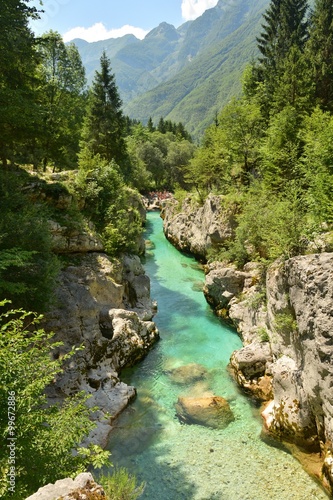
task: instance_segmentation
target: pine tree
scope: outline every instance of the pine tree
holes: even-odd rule
[[[305,18],[307,7],[307,0],[272,0],[269,7],[263,16],[267,24],[262,25],[263,31],[257,39],[258,48],[262,55],[259,60],[265,70],[274,70],[278,69],[279,65],[287,55],[291,47],[295,46],[302,50],[307,38],[307,22]]]
[[[100,157],[108,162],[115,160],[118,165],[123,166],[127,159],[125,139],[125,119],[122,112],[122,102],[119,95],[114,76],[111,72],[111,64],[104,51],[100,60],[101,66],[101,70],[96,72],[90,93],[87,112],[83,129],[82,138],[83,149],[88,151],[91,156],[100,155]]]
[[[147,127],[149,132],[153,132],[157,129],[154,126],[153,122],[152,117],[149,117],[148,124],[147,122]]]
[[[29,20],[38,17],[36,8],[27,6],[27,2],[16,0],[2,0],[0,12],[0,140],[0,159],[3,165],[7,164],[8,159],[15,160],[16,156],[20,153],[22,144],[33,134],[38,115],[38,109],[36,105],[34,89],[35,85],[34,74],[37,62],[35,51],[35,38],[29,27]]]
[[[278,54],[278,45],[279,23],[282,0],[272,0],[267,10],[263,15],[263,17],[266,23],[262,25],[263,31],[257,39],[258,48],[261,54],[259,61],[265,70],[275,69],[277,64]]]
[[[161,117],[158,124],[157,129],[160,133],[165,134],[167,130],[166,129],[166,125],[165,121],[163,117]]]
[[[299,97],[304,101],[308,86],[301,81],[308,76],[302,72],[303,64],[295,64],[295,54],[298,59],[303,57],[304,50],[308,35],[308,26],[306,18],[307,0],[272,0],[264,16],[266,23],[262,25],[263,31],[257,39],[259,50],[261,54],[259,61],[258,79],[263,82],[265,90],[262,94],[264,98],[262,104],[265,108],[264,113],[267,117],[271,112],[273,107],[277,113],[286,105],[296,105]],[[286,90],[280,87],[287,85]]]
[[[318,103],[324,110],[333,111],[333,4],[331,0],[316,0],[314,8],[311,17],[310,39],[308,43],[309,59],[311,60],[313,68],[313,76],[315,83],[315,95]]]

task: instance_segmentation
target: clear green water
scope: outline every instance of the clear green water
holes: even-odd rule
[[[164,238],[161,220],[158,213],[149,213],[146,237],[153,243],[153,249],[148,250],[145,265],[146,273],[150,276],[152,297],[158,301],[159,310],[155,320],[160,331],[161,340],[141,364],[122,373],[122,379],[137,388],[138,396],[135,402],[120,416],[110,438],[109,446],[114,466],[123,466],[147,484],[143,498],[147,500],[214,500],[303,500],[328,498],[324,492],[303,470],[297,461],[289,454],[281,450],[267,445],[260,440],[261,422],[258,412],[238,390],[235,384],[230,378],[226,369],[232,351],[241,347],[241,341],[235,332],[221,323],[213,314],[199,289],[204,278],[203,273],[194,260],[181,254]],[[174,404],[180,395],[200,395],[204,393],[213,393],[224,397],[230,402],[236,420],[223,430],[216,430],[196,425],[181,425],[175,415]],[[191,363],[198,363],[207,368],[208,376],[194,384],[186,386],[173,383],[167,370]]]

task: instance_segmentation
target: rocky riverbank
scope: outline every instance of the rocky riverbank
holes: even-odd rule
[[[332,493],[333,487],[333,338],[333,253],[325,252],[294,257],[286,261],[276,261],[267,270],[257,263],[247,263],[242,270],[220,262],[214,262],[206,266],[205,296],[219,315],[231,321],[243,339],[244,347],[232,355],[229,367],[238,383],[249,393],[265,405],[262,413],[265,432],[280,440],[294,443],[302,449],[320,456],[320,466],[316,473],[326,488]],[[185,201],[180,212],[175,203],[167,204],[163,211],[165,235],[181,250],[191,252],[204,260],[209,250],[232,234],[235,227],[230,213],[223,213],[222,198],[210,195],[202,207],[195,206],[190,200]]]
[[[97,426],[87,440],[105,447],[109,433],[112,428],[112,422],[136,395],[135,388],[124,384],[120,378],[121,369],[134,364],[143,358],[159,337],[158,331],[152,320],[157,307],[150,297],[150,280],[145,274],[138,255],[125,255],[117,259],[110,259],[104,251],[103,243],[91,223],[74,227],[50,220],[50,226],[53,252],[61,256],[62,266],[59,276],[52,307],[45,316],[43,326],[46,330],[54,332],[54,341],[63,343],[53,355],[60,359],[74,347],[76,352],[65,364],[64,372],[49,389],[48,395],[51,402],[59,401],[81,390],[90,395],[88,405],[99,409],[92,415]],[[58,199],[50,201],[66,214],[74,200],[71,195],[62,195],[60,206]],[[143,240],[138,242],[138,252],[144,248]],[[140,214],[145,217],[144,206],[140,205]],[[140,201],[137,197],[134,201],[137,205]],[[36,187],[32,190],[36,196]]]

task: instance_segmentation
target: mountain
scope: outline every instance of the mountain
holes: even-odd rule
[[[185,23],[177,29],[173,26],[164,22],[149,32],[143,40],[139,40],[132,35],[127,35],[121,38],[89,43],[82,40],[75,40],[87,72],[88,82],[92,81],[95,70],[99,68],[99,59],[104,49],[110,59],[120,94],[123,100],[125,114],[146,122],[150,116],[156,124],[161,116],[176,122],[182,121],[190,132],[196,137],[200,136],[205,128],[212,122],[217,112],[229,101],[232,96],[240,92],[241,85],[240,81],[245,65],[257,55],[256,37],[261,30],[262,15],[271,0],[219,0],[218,4],[195,20]]]

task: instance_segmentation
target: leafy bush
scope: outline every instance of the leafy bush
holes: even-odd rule
[[[20,310],[11,310],[0,315],[0,431],[4,443],[12,445],[13,450],[4,445],[0,450],[0,497],[7,498],[22,499],[34,492],[41,486],[64,477],[73,476],[85,470],[89,464],[99,467],[107,462],[109,452],[105,452],[98,447],[80,448],[82,440],[94,426],[90,419],[91,410],[85,404],[87,397],[81,393],[66,399],[63,404],[48,405],[44,389],[61,373],[63,360],[52,359],[52,351],[60,345],[51,341],[52,335],[37,327],[42,316]],[[15,476],[14,487],[9,480],[14,467]]]
[[[90,159],[90,163],[91,169],[81,169],[77,181],[77,190],[80,196],[84,198],[84,212],[95,224],[98,230],[101,234],[107,251],[110,255],[114,255],[120,252],[131,252],[136,250],[138,240],[142,231],[142,223],[139,212],[133,204],[133,199],[136,195],[135,191],[129,189],[125,184],[118,166],[115,162],[108,163],[97,155]]]
[[[0,226],[0,295],[12,301],[15,307],[22,307],[39,311],[45,310],[52,296],[55,281],[59,268],[57,257],[52,253],[51,240],[48,221],[50,213],[44,203],[32,204],[28,196],[24,193],[23,186],[26,180],[32,181],[25,173],[6,170],[1,170],[0,175],[0,209],[1,213]]]
[[[244,198],[240,215],[238,217],[238,223],[235,240],[231,242],[225,253],[225,257],[241,266],[248,260],[261,260],[269,263],[279,257],[289,258],[302,252],[302,246],[309,229],[303,193],[296,183],[291,182],[284,190],[277,194],[267,189],[264,183],[254,183]]]
[[[99,481],[103,487],[106,493],[108,500],[135,500],[140,497],[143,492],[145,487],[145,483],[138,484],[135,476],[130,475],[127,470],[123,468],[118,468],[120,469],[116,469],[112,475],[104,476],[100,476]]]
[[[275,319],[275,326],[277,330],[281,333],[289,334],[293,332],[296,332],[298,327],[297,325],[297,321],[296,320],[290,311],[287,311],[287,312],[276,314]]]

